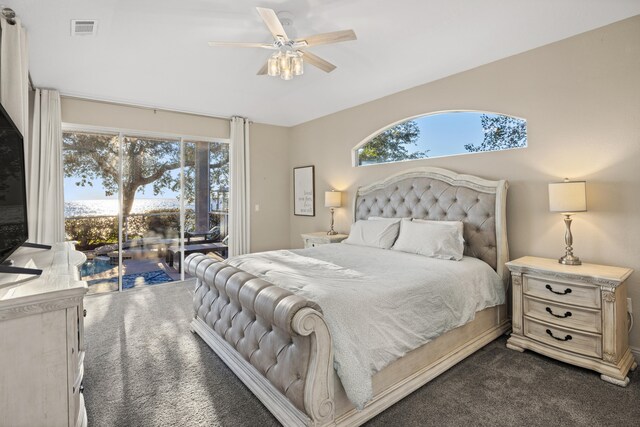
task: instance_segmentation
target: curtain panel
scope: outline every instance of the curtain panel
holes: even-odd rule
[[[33,98],[33,105],[32,130],[28,145],[26,162],[30,177],[27,188],[29,239],[32,242],[48,244],[65,241],[64,226],[64,202],[63,179],[62,140],[60,94],[54,90],[36,89]]]
[[[229,212],[229,256],[241,255],[250,252],[250,212],[249,133],[250,123],[248,119],[240,117],[232,117],[230,124],[230,189]]]
[[[29,139],[29,91],[28,68],[28,56],[27,35],[18,17],[14,25],[9,24],[5,19],[0,19],[0,101],[22,134],[25,141]]]

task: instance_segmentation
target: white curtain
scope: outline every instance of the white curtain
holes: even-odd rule
[[[232,117],[230,125],[230,189],[229,212],[229,256],[241,255],[250,252],[250,200],[249,159],[249,129],[250,123],[248,119],[240,117]]]
[[[58,91],[41,89],[36,89],[33,101],[33,127],[28,147],[27,168],[30,176],[27,189],[28,211],[29,242],[49,244],[65,241],[64,228],[64,204],[63,181],[62,140],[60,99]]]
[[[0,101],[22,134],[25,142],[29,137],[29,110],[28,93],[29,89],[28,76],[28,53],[26,33],[19,19],[15,19],[16,23],[12,25],[0,17]]]

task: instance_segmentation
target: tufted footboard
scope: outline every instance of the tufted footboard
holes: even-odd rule
[[[333,356],[330,335],[319,308],[315,303],[269,283],[241,270],[200,254],[193,254],[185,259],[186,272],[197,278],[193,302],[196,315],[191,326],[284,425],[322,425],[332,423],[334,416]]]

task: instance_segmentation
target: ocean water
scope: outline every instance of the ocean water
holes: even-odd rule
[[[64,208],[65,218],[73,217],[110,216],[114,216],[118,215],[118,199],[97,199],[95,200],[81,200],[65,201]],[[134,201],[131,212],[133,214],[142,214],[150,211],[179,209],[180,205],[179,200],[172,198],[156,198],[152,199],[136,198]],[[194,207],[189,205],[185,207],[188,209]]]

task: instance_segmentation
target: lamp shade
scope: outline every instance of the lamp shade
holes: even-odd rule
[[[571,181],[565,180],[564,182],[552,183],[549,184],[549,210],[552,212],[563,212],[568,213],[586,211],[586,181]]]
[[[341,192],[337,191],[326,191],[325,194],[325,207],[340,207],[341,205]]]

